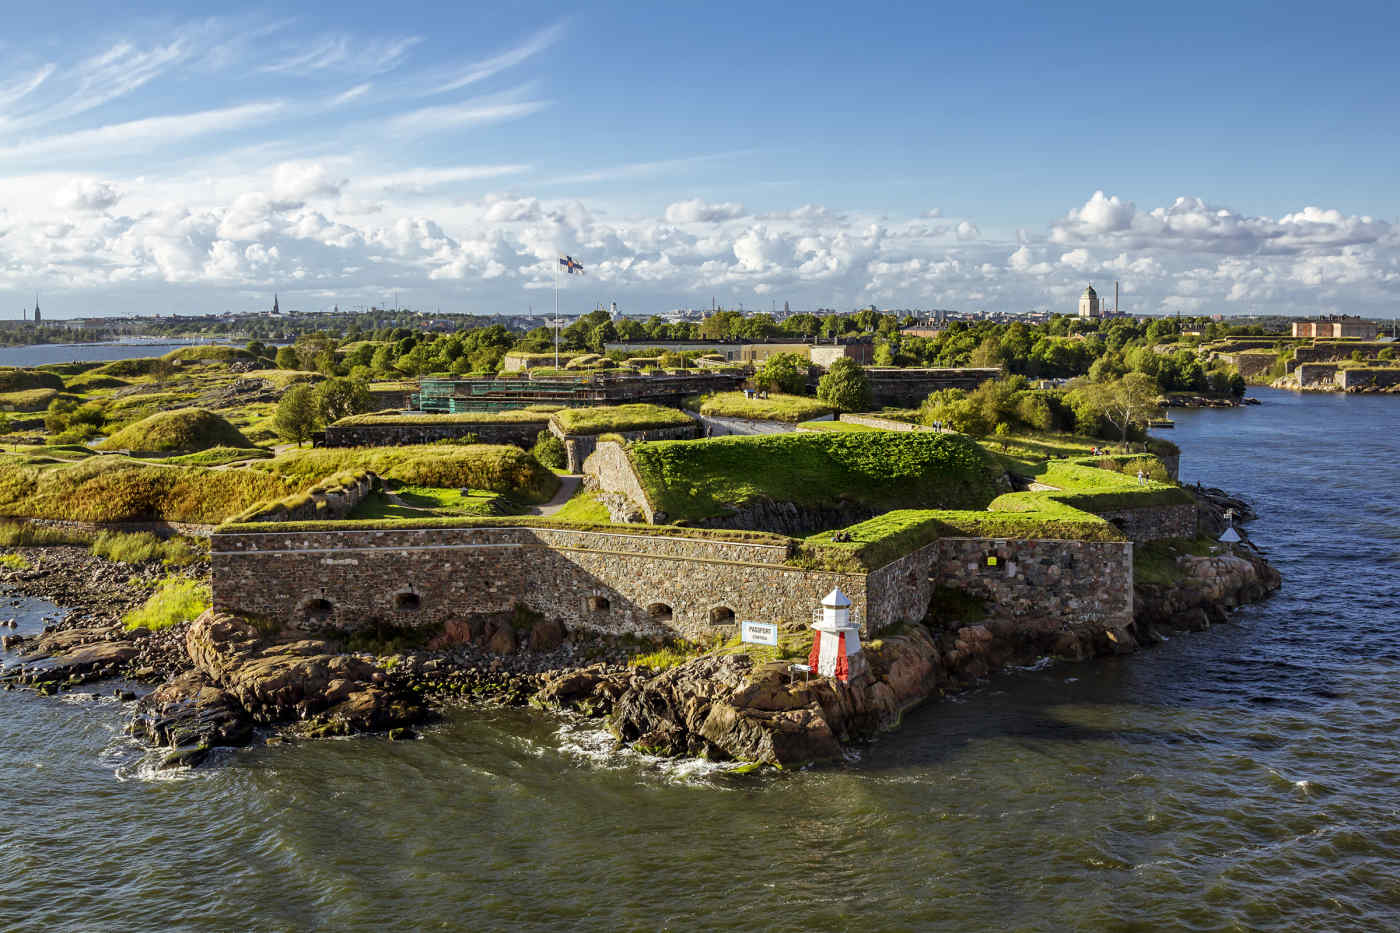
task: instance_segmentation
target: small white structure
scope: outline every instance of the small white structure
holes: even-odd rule
[[[867,672],[867,666],[860,643],[859,624],[851,619],[851,600],[837,588],[822,599],[820,620],[813,625],[814,639],[808,663],[811,669],[822,676],[833,677],[844,683]]]

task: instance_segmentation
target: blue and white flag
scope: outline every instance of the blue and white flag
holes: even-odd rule
[[[559,265],[564,268],[570,274],[577,272],[583,275],[583,266],[571,256],[564,256],[559,259]]]

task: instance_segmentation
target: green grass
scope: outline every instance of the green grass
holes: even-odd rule
[[[581,490],[564,504],[552,517],[558,520],[565,521],[604,524],[610,523],[610,516],[607,509],[592,492]]]
[[[104,530],[99,532],[91,548],[93,554],[109,560],[131,564],[139,564],[158,561],[171,566],[182,566],[192,563],[201,556],[199,549],[189,541],[178,537],[164,540],[148,532],[127,533]]]
[[[665,512],[671,521],[701,519],[722,515],[753,500],[767,499],[816,507],[853,502],[876,508],[983,508],[996,494],[996,479],[1000,471],[977,445],[960,436],[923,433],[870,432],[866,433],[795,433],[632,444],[629,453],[653,506]]]
[[[284,477],[242,469],[219,470],[151,464],[120,456],[100,456],[74,462],[0,455],[0,515],[98,522],[155,520],[215,523],[242,512],[255,503],[284,496],[296,488]]]
[[[252,465],[247,469],[268,472],[289,480],[298,488],[305,488],[319,479],[344,471],[371,471],[384,478],[411,485],[440,488],[474,488],[507,495],[521,502],[535,503],[547,501],[558,488],[559,479],[527,453],[511,445],[457,445],[442,444],[393,447],[293,449],[272,458]]]
[[[231,346],[215,345],[198,345],[175,349],[163,355],[162,359],[173,362],[185,363],[198,362],[219,362],[252,361],[258,358],[246,349]]]
[[[509,410],[498,412],[475,412],[432,414],[403,414],[396,411],[387,411],[352,415],[335,422],[337,426],[464,424],[538,424],[542,426],[548,422],[549,413],[531,410]]]
[[[614,406],[563,409],[554,413],[553,417],[566,434],[595,435],[610,432],[622,432],[693,425],[694,421],[679,410],[651,404],[626,404]]]
[[[182,576],[169,576],[160,582],[155,590],[142,606],[125,614],[122,621],[127,630],[144,629],[155,632],[196,618],[209,608],[211,601],[209,585]]]
[[[428,487],[405,485],[396,490],[395,494],[402,504],[391,502],[387,496],[381,493],[369,496],[356,507],[349,517],[353,520],[392,518],[417,518],[433,516],[488,516],[501,514],[510,511],[510,501],[496,493],[483,490],[468,490]]]
[[[273,457],[273,452],[261,447],[221,447],[212,448],[195,453],[164,458],[161,462],[176,465],[213,467],[251,459],[267,459]]]
[[[42,370],[10,367],[0,367],[0,393],[9,393],[26,390],[39,389],[51,389],[61,392],[65,387],[64,379],[56,373]]]
[[[77,376],[67,380],[67,390],[73,392],[93,392],[98,390],[123,388],[133,385],[131,381],[114,376],[89,373]]]
[[[53,400],[59,396],[59,391],[52,388],[34,388],[0,393],[0,410],[15,412],[43,412]]]
[[[204,409],[186,408],[155,413],[116,432],[101,443],[102,448],[112,450],[125,449],[148,452],[186,452],[201,451],[216,447],[250,448],[254,445],[224,417]]]
[[[788,562],[808,568],[858,572],[877,568],[944,537],[1094,540],[1107,541],[1124,540],[1123,535],[1111,524],[1096,516],[1062,507],[1063,511],[1005,512],[959,510],[895,510],[838,531],[849,541],[832,541],[836,531],[826,531],[807,538],[797,554]]]
[[[89,546],[95,537],[91,532],[59,527],[52,527],[24,522],[5,521],[0,523],[0,546],[41,546],[45,547],[60,546]]]
[[[768,398],[747,399],[743,393],[736,391],[710,394],[700,400],[699,413],[709,416],[781,421],[795,424],[822,416],[836,413],[834,408],[816,399],[772,392]]]
[[[839,433],[863,433],[881,430],[870,426],[862,424],[837,421],[804,421],[797,425],[798,430],[809,431]]]
[[[1052,461],[1033,474],[1036,481],[1058,487],[1060,491],[1044,493],[1062,504],[1085,510],[1102,511],[1191,503],[1196,500],[1185,490],[1172,484],[1150,480],[1144,485],[1139,484],[1136,477],[1071,461]],[[1012,495],[1037,495],[1032,493]]]
[[[31,569],[32,565],[30,561],[22,555],[15,553],[7,553],[0,556],[0,567],[13,571],[23,571]]]

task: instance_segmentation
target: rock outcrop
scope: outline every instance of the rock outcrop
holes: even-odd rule
[[[1264,598],[1281,585],[1281,577],[1275,569],[1245,545],[1236,551],[1209,556],[1184,555],[1176,560],[1181,577],[1170,585],[1136,584],[1134,588],[1135,625],[1143,637],[1154,637],[1157,629],[1203,630],[1213,624],[1225,621],[1227,611]]]
[[[172,763],[194,764],[213,746],[248,744],[255,726],[296,724],[295,731],[308,736],[340,735],[405,727],[422,719],[426,711],[416,698],[393,687],[386,673],[369,660],[342,652],[337,644],[317,639],[265,638],[246,620],[207,611],[189,627],[185,644],[194,669],[162,685],[140,701],[131,732],[155,744],[179,749]]]

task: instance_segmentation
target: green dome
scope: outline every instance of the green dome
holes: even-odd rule
[[[1092,286],[1088,286],[1085,290],[1082,297],[1091,298],[1096,298],[1098,297],[1096,292]]]

